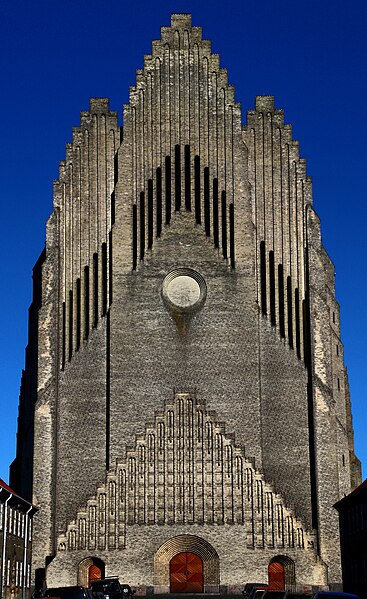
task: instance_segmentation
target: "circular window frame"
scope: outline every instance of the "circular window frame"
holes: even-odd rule
[[[169,272],[164,278],[162,286],[162,297],[167,308],[171,311],[183,314],[193,314],[202,308],[205,302],[207,293],[207,285],[202,275],[193,269],[185,267],[180,267]],[[175,303],[170,299],[168,291],[170,283],[175,279],[183,276],[190,277],[199,285],[199,297],[193,304],[186,306],[181,306]]]

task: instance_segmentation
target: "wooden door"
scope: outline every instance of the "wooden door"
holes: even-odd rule
[[[171,593],[188,593],[203,592],[203,562],[196,554],[188,552],[184,552],[176,555],[170,560],[170,589]]]
[[[269,564],[268,568],[269,586],[270,589],[279,590],[284,590],[285,586],[285,573],[283,564],[275,561]]]
[[[90,583],[95,580],[98,580],[102,578],[102,571],[100,567],[95,564],[93,564],[89,567],[88,574],[88,585],[90,588]]]

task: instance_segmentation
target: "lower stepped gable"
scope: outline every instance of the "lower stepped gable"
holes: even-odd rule
[[[69,523],[66,532],[58,536],[58,550],[118,550],[126,547],[126,526],[137,524],[142,525],[192,524],[211,525],[239,524],[244,526],[246,544],[250,548],[292,548],[314,550],[313,534],[306,530],[290,508],[286,507],[281,497],[255,468],[253,461],[245,456],[245,448],[235,446],[234,434],[225,434],[225,425],[216,419],[216,411],[205,411],[205,403],[194,394],[175,392],[173,400],[167,401],[164,413],[156,414],[154,424],[146,424],[144,433],[136,436],[135,446],[126,448],[126,455],[107,474],[106,481],[78,512],[76,520]],[[203,485],[204,473],[211,470],[211,482]],[[174,471],[168,465],[170,452],[175,456]],[[171,482],[166,482],[171,476]]]

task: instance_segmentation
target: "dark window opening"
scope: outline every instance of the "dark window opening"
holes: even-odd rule
[[[260,247],[260,269],[261,291],[261,309],[263,314],[266,315],[267,313],[267,297],[266,290],[267,292],[266,285],[266,261],[265,242],[261,240]]]
[[[289,275],[287,278],[287,300],[288,322],[288,339],[290,347],[293,348],[293,321],[292,298],[292,293],[291,278]]]
[[[153,244],[153,180],[149,178],[148,183],[148,249],[151,249]]]
[[[98,323],[98,254],[94,252],[93,257],[93,327],[96,327]]]
[[[276,316],[275,293],[275,265],[274,252],[272,249],[269,253],[269,269],[270,303],[270,316],[272,325],[276,325]]]
[[[201,225],[201,208],[200,197],[201,193],[200,184],[200,157],[195,155],[194,162],[194,178],[195,200],[195,208],[196,222]]]
[[[72,356],[73,350],[73,292],[71,289],[69,292],[69,328],[68,335],[69,347],[68,354],[68,358],[70,361]]]
[[[191,211],[191,176],[190,153],[190,145],[185,145],[185,174],[185,206],[188,211]]]
[[[340,380],[341,379],[337,378],[337,387],[339,391],[340,389]]]
[[[133,270],[136,270],[137,266],[137,206],[135,203],[133,206],[133,225],[132,246],[133,262]]]
[[[90,302],[89,289],[90,289],[89,282],[89,266],[85,266],[84,271],[84,338],[88,340],[89,334],[89,320],[90,322],[89,313],[89,306]]]
[[[222,250],[223,256],[226,260],[227,258],[227,219],[226,198],[226,192],[224,189],[222,192]]]
[[[342,454],[342,465],[345,466],[345,456],[346,455]]]
[[[333,320],[334,325],[336,321],[335,318],[335,312],[333,312],[332,314]]]
[[[339,353],[339,347],[337,343],[336,348],[336,354],[338,357]]]
[[[230,256],[231,268],[234,269],[235,267],[235,249],[234,228],[234,205],[235,204],[231,203],[229,209],[230,207],[230,214],[229,212],[230,220]]]
[[[180,146],[176,144],[175,149],[175,211],[179,211],[181,207],[181,157]]]
[[[156,201],[157,205],[156,224],[156,233],[157,237],[160,237],[162,229],[162,171],[160,167],[156,168]]]
[[[218,214],[218,179],[214,177],[213,182],[213,232],[214,244],[217,249],[219,247]]]
[[[140,260],[144,260],[145,248],[145,195],[143,190],[141,193],[140,191]]]
[[[108,283],[107,274],[108,274],[107,267],[107,244],[102,242],[102,313],[105,317],[107,310],[107,287]]]
[[[113,286],[112,279],[112,231],[110,231],[109,234],[109,305],[113,304],[112,303],[112,290]]]
[[[165,161],[165,189],[166,211],[166,224],[169,224],[171,219],[171,158],[168,156],[166,156]]]
[[[210,236],[210,208],[209,185],[209,167],[205,167],[204,170],[204,211],[205,231],[207,236]]]
[[[76,282],[76,348],[77,352],[80,348],[81,338],[81,282],[79,277]]]
[[[278,267],[278,291],[279,313],[279,325],[280,333],[281,337],[285,337],[285,317],[284,309],[285,311],[284,300],[284,280],[283,265],[279,264]]]
[[[295,314],[296,336],[296,347],[297,355],[300,359],[301,356],[300,341],[300,319],[299,298],[299,290],[297,287],[295,290]]]

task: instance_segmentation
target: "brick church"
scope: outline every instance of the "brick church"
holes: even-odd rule
[[[29,337],[20,395],[17,454],[11,468],[10,485],[39,509],[34,517],[33,572],[50,587],[90,583],[93,578],[116,575],[142,593],[239,592],[247,581],[269,582],[275,588],[300,589],[305,586],[341,588],[338,515],[333,505],[360,483],[360,464],[354,453],[351,409],[334,286],[334,267],[321,242],[319,218],[313,209],[311,182],[290,126],[270,96],[257,97],[255,107],[242,115],[225,70],[188,14],[175,14],[146,58],[123,112],[123,126],[105,98],[93,98],[74,131],[54,187],[54,208],[47,224],[46,245],[34,269],[34,294],[30,310]]]

